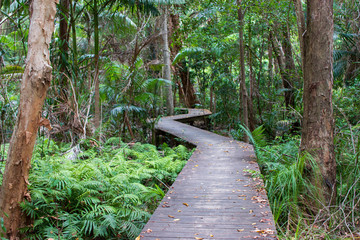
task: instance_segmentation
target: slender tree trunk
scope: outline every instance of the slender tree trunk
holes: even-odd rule
[[[49,57],[49,47],[54,29],[54,22],[56,11],[56,0],[32,0],[30,7],[30,26],[29,28],[27,64],[22,79],[20,103],[18,117],[10,143],[0,196],[0,210],[6,230],[6,237],[12,240],[20,239],[19,233],[19,229],[24,223],[24,215],[21,210],[20,205],[25,199],[31,197],[27,189],[29,172],[33,150],[39,126],[46,125],[47,120],[41,119],[42,108],[52,77],[52,69]]]
[[[249,34],[248,32],[249,38],[248,43],[249,47],[248,54],[249,77],[250,87],[249,91],[248,104],[248,109],[249,127],[250,131],[253,131],[255,129],[256,121],[254,109],[253,105],[255,93],[254,90],[256,85],[254,75],[253,70],[252,51],[251,53],[252,45],[252,33],[251,24],[249,24],[249,29],[248,27]]]
[[[286,72],[287,70],[286,65],[286,61],[289,57],[289,52],[287,55],[288,57],[286,57],[282,47],[275,36],[271,33],[272,43],[272,47],[274,51],[278,64],[278,68],[282,79],[283,85],[283,86],[286,90],[284,93],[285,102],[286,108],[289,108],[290,106],[294,107],[293,94],[293,85],[291,79],[288,77],[292,75]]]
[[[304,104],[303,123],[301,145],[301,151],[309,152],[313,156],[317,163],[319,168],[319,173],[313,169],[310,174],[310,179],[318,189],[319,201],[322,203],[317,206],[318,208],[334,203],[336,196],[336,163],[334,154],[333,133],[334,124],[332,102],[333,68],[333,0],[327,0],[315,1],[307,0],[307,14],[308,18],[304,44],[305,55],[304,62],[304,93],[303,98]]]
[[[272,112],[272,108],[273,104],[272,96],[275,95],[272,93],[272,89],[274,89],[274,68],[273,51],[272,45],[271,42],[272,42],[271,37],[271,32],[269,35],[268,58],[269,58],[268,68],[269,76],[268,98],[270,99],[269,107],[269,111]]]
[[[190,108],[195,106],[199,102],[195,93],[194,87],[189,77],[188,70],[185,61],[177,63],[174,67],[174,73],[180,80],[179,85],[179,89],[180,97],[185,106]],[[168,39],[170,44],[171,59],[174,59],[177,54],[178,54],[182,47],[182,43],[181,39],[183,38],[180,31],[180,22],[178,14],[170,14],[169,29],[169,36],[172,36]]]
[[[210,86],[210,110],[212,113],[213,109],[213,104],[214,106],[213,101],[214,97],[213,96],[213,86]]]
[[[240,67],[240,74],[239,78],[240,84],[240,106],[241,118],[244,125],[248,128],[249,128],[248,104],[248,96],[246,87],[245,68],[245,59],[244,42],[244,38],[243,34],[244,28],[244,13],[241,6],[242,0],[237,0],[238,10],[239,31],[240,51],[240,61],[239,59]],[[244,133],[244,142],[249,142],[248,136]]]
[[[298,36],[300,44],[301,57],[301,61],[302,71],[304,71],[303,65],[304,53],[304,35],[306,30],[305,21],[305,16],[304,14],[301,0],[294,0],[295,10],[297,21]]]
[[[295,86],[294,88],[295,82],[299,82],[297,75],[295,64],[293,56],[292,45],[291,46],[290,34],[288,26],[286,26],[283,31],[283,42],[282,40],[283,45],[285,61],[284,82],[284,86],[287,90],[285,93],[285,98],[287,99],[286,103],[286,107],[288,108],[290,107],[295,108],[296,103],[295,102]]]
[[[98,16],[99,12],[98,11],[98,0],[94,0],[93,12],[94,18],[94,57],[95,73],[94,77],[95,85],[95,93],[94,95],[95,107],[94,124],[96,130],[100,127],[100,117],[101,119],[100,112],[100,106],[99,79],[99,23]]]
[[[77,48],[77,41],[76,28],[75,15],[76,1],[72,0],[71,3],[71,21],[72,39],[72,46],[73,64],[74,78],[77,79],[78,73],[78,58],[77,53],[78,55]],[[77,89],[77,82],[76,80],[74,81],[75,89]]]
[[[69,38],[68,26],[69,12],[69,0],[61,0],[60,3],[60,15],[59,36],[59,40],[60,44],[59,48],[60,52],[60,63],[59,61],[61,75],[60,76],[60,80],[61,96],[63,99],[63,101],[67,101],[68,95],[68,80],[66,75],[68,75],[67,67],[68,65],[68,58],[69,44],[68,46]]]
[[[168,10],[166,6],[164,13],[163,28],[163,46],[164,68],[164,79],[171,81],[171,67],[170,56],[170,52],[168,44]],[[167,112],[170,116],[174,114],[173,95],[172,84],[167,84],[166,87],[166,100]]]

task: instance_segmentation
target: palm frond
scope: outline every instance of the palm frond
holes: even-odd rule
[[[187,57],[191,57],[194,58],[194,57],[203,55],[206,51],[206,50],[200,47],[194,47],[190,48],[186,48],[181,50],[175,57],[172,64],[174,65]]]

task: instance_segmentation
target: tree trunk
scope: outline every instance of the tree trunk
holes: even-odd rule
[[[213,112],[213,105],[214,107],[213,100],[214,98],[213,95],[214,90],[213,92],[213,86],[210,86],[210,111]]]
[[[298,36],[300,44],[301,57],[301,61],[302,71],[304,71],[303,65],[304,53],[304,35],[306,30],[305,21],[305,16],[304,14],[301,0],[294,0],[295,10],[297,20]]]
[[[180,97],[185,106],[190,108],[195,106],[199,102],[195,93],[194,87],[189,77],[188,70],[185,62],[181,61],[174,66],[174,73],[180,80],[179,85],[179,89]],[[170,47],[171,59],[174,59],[175,57],[180,51],[182,47],[182,43],[181,40],[183,36],[180,35],[180,22],[178,14],[170,14],[169,29],[169,34],[170,38],[168,39],[170,43],[169,45]]]
[[[95,93],[94,95],[95,107],[94,124],[96,130],[100,127],[100,117],[101,119],[100,112],[100,106],[99,79],[99,30],[99,26],[98,13],[99,15],[98,9],[97,0],[94,0],[93,12],[94,16],[94,57],[95,73],[94,77],[95,85]]]
[[[294,88],[295,82],[299,81],[297,76],[295,64],[293,56],[292,45],[291,46],[290,34],[288,26],[286,26],[283,31],[283,39],[282,44],[284,51],[285,62],[284,81],[284,86],[287,90],[286,92],[285,90],[286,106],[288,108],[290,107],[295,108],[295,95],[294,97],[295,90],[295,86]]]
[[[282,79],[284,89],[287,89],[284,93],[285,102],[286,108],[289,108],[289,106],[294,106],[293,92],[293,85],[290,78],[288,77],[292,74],[287,74],[286,62],[289,57],[286,58],[285,55],[283,48],[275,36],[271,33],[272,45],[278,64],[278,68]],[[289,56],[289,53],[286,55]]]
[[[71,21],[72,39],[72,46],[73,64],[73,68],[75,82],[74,80],[75,89],[77,90],[77,85],[78,85],[76,80],[78,75],[78,58],[77,53],[78,55],[77,48],[77,41],[76,28],[75,13],[76,5],[76,1],[71,0]]]
[[[66,75],[68,75],[68,71],[67,67],[68,63],[68,56],[69,44],[68,46],[69,38],[68,26],[69,12],[69,0],[61,0],[60,3],[60,15],[59,36],[59,40],[60,60],[59,64],[60,70],[60,76],[59,83],[61,90],[61,98],[62,96],[64,102],[66,102],[68,97],[68,80]]]
[[[30,26],[29,28],[27,64],[22,79],[20,103],[18,117],[10,143],[0,196],[0,204],[1,216],[4,221],[4,226],[6,229],[6,237],[13,240],[20,239],[18,230],[22,226],[24,217],[19,204],[31,196],[27,190],[29,171],[33,149],[35,144],[38,128],[47,122],[41,118],[42,107],[52,78],[52,69],[49,57],[49,47],[54,27],[54,22],[56,11],[56,0],[32,0],[30,7]]]
[[[248,96],[246,87],[245,76],[245,59],[244,42],[244,38],[243,34],[244,28],[244,14],[241,5],[242,0],[237,0],[238,10],[239,31],[240,51],[240,73],[239,77],[240,85],[240,108],[241,118],[243,123],[245,127],[249,128],[248,103]],[[249,142],[249,138],[245,133],[243,138],[244,142]]]
[[[164,79],[171,81],[171,70],[170,65],[171,67],[170,57],[170,53],[168,43],[168,10],[166,6],[164,13],[163,28],[163,46],[164,68]],[[174,113],[174,106],[173,95],[172,84],[166,84],[166,101],[167,111],[168,115],[173,115]]]
[[[252,51],[251,53],[252,45],[252,34],[251,24],[249,24],[248,34],[249,36],[248,47],[249,45],[248,56],[249,76],[250,87],[249,91],[248,104],[248,112],[249,124],[249,128],[251,132],[255,129],[256,123],[255,113],[253,105],[254,101],[255,92],[254,90],[256,85],[253,70]]]
[[[334,124],[332,102],[333,64],[333,1],[329,0],[323,1],[307,1],[307,14],[308,18],[304,44],[305,55],[304,62],[304,91],[303,100],[304,104],[303,123],[301,145],[301,152],[305,151],[311,154],[317,162],[319,169],[318,173],[315,169],[310,169],[310,179],[314,185],[318,188],[318,195],[320,203],[315,207],[319,208],[334,203],[336,196],[336,163],[334,154],[333,133]]]

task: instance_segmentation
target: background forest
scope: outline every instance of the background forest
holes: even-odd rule
[[[21,207],[34,223],[21,230],[33,239],[135,239],[166,190],[180,171],[191,151],[182,146],[171,149],[165,144],[157,148],[147,143],[155,144],[154,125],[160,116],[181,112],[181,108],[205,108],[211,110],[211,130],[237,139],[254,143],[280,238],[287,239],[328,239],[360,237],[360,191],[359,141],[360,123],[360,2],[353,0],[334,0],[333,66],[334,152],[336,160],[336,198],[327,206],[314,206],[316,191],[307,174],[309,164],[317,165],[309,155],[299,155],[304,108],[303,103],[304,44],[301,36],[305,33],[306,3],[300,0],[214,0],[137,0],[59,0],[55,22],[55,29],[50,46],[50,58],[53,69],[53,77],[43,109],[42,117],[50,122],[39,129],[30,176],[30,195]],[[17,117],[20,95],[20,86],[28,50],[29,20],[29,0],[0,0],[0,157],[3,173],[9,144]]]

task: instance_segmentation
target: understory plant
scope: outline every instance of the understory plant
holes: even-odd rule
[[[309,182],[307,168],[316,169],[317,167],[313,158],[307,154],[299,155],[300,136],[294,136],[278,137],[271,142],[267,141],[262,127],[255,129],[252,133],[244,127],[240,127],[249,137],[254,146],[258,161],[268,194],[270,204],[279,235],[280,239],[353,239],[359,236],[360,222],[359,209],[360,171],[358,162],[360,145],[358,139],[360,128],[356,125],[349,129],[338,123],[336,128],[335,147],[335,151],[337,163],[337,196],[335,205],[325,206],[319,211],[314,211],[313,205],[317,200],[315,187]]]
[[[136,238],[163,196],[167,186],[171,185],[182,168],[191,153],[183,146],[179,146],[172,149],[164,146],[160,153],[154,145],[137,143],[131,146],[120,142],[119,138],[111,138],[101,148],[95,140],[85,140],[80,146],[82,152],[74,159],[68,156],[59,154],[61,150],[53,141],[41,139],[42,144],[38,144],[34,155],[30,177],[29,196],[26,202],[21,205],[24,212],[31,218],[32,223],[23,230],[28,239],[130,239]]]

